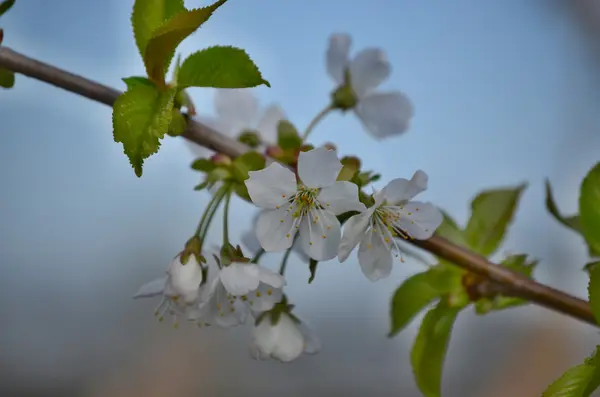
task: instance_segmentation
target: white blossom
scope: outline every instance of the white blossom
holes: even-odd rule
[[[181,316],[189,318],[195,316],[194,312],[199,304],[206,298],[206,292],[205,283],[203,286],[203,271],[195,255],[189,255],[186,265],[181,263],[181,256],[177,255],[170,263],[166,272],[166,276],[152,281],[142,286],[134,296],[134,298],[145,298],[159,296],[163,296],[155,310],[155,314],[161,322],[166,314],[170,314],[173,318],[174,325],[178,327],[178,318]]]
[[[349,105],[361,121],[366,130],[377,139],[381,139],[401,134],[407,131],[414,113],[413,105],[407,96],[399,91],[387,92],[377,92],[376,89],[391,75],[391,66],[384,51],[378,48],[367,48],[360,51],[350,60],[349,55],[352,39],[348,34],[332,34],[329,39],[329,44],[326,54],[326,66],[329,74],[338,86],[342,87],[346,83],[346,73],[349,73],[350,80],[351,96]]]
[[[352,217],[345,223],[343,236],[339,248],[338,259],[342,262],[346,260],[354,248],[359,244],[358,257],[363,273],[372,281],[387,277],[391,273],[393,260],[392,254],[399,256],[402,261],[401,250],[395,238],[399,237],[410,239],[424,240],[430,238],[444,219],[441,213],[433,204],[414,201],[408,201],[427,188],[428,176],[422,171],[418,169],[410,180],[400,178],[392,180],[386,187],[375,195],[375,204],[361,213]]]
[[[315,354],[319,352],[321,348],[321,343],[315,332],[302,321],[298,322],[285,312],[282,312],[276,324],[271,324],[271,319],[269,315],[265,316],[253,329],[250,351],[253,358],[263,360],[271,358],[284,362],[289,362],[298,358],[302,353],[311,354]]]
[[[196,315],[201,323],[216,324],[223,327],[236,326],[245,322],[249,313],[249,309],[263,311],[272,309],[275,304],[280,301],[282,296],[281,289],[285,284],[285,279],[281,275],[261,266],[252,263],[232,262],[231,264],[220,269],[211,283],[207,294],[208,298],[199,305]],[[211,260],[216,262],[214,258],[207,258],[207,262]]]
[[[277,140],[277,126],[279,121],[286,118],[281,108],[276,105],[269,105],[261,113],[258,100],[254,95],[251,89],[215,89],[214,106],[216,117],[212,118],[204,117],[199,118],[201,122],[221,133],[232,138],[237,138],[242,132],[251,131],[257,134],[266,145],[276,144]],[[206,157],[210,154],[210,150],[189,141],[188,146],[196,157]]]
[[[298,231],[300,246],[309,257],[319,261],[329,260],[336,256],[341,236],[340,224],[336,216],[349,211],[362,211],[366,208],[358,199],[358,188],[354,183],[336,180],[342,166],[334,151],[330,151],[325,148],[319,148],[306,152],[300,152],[298,160],[298,174],[302,182],[298,184],[294,173],[276,162],[262,170],[249,172],[249,178],[245,182],[249,194],[254,204],[265,210],[259,216],[256,228],[257,239],[266,252],[279,252],[290,248]]]
[[[259,217],[263,210],[259,210],[253,219],[252,224],[252,229],[247,230],[241,234],[241,241],[252,254],[252,255],[256,255],[262,248],[256,236],[256,231]],[[299,258],[303,263],[307,263],[311,260],[306,253],[302,249],[299,243],[299,239],[296,239],[292,246],[292,250]]]

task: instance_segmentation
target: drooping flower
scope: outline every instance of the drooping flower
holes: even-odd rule
[[[161,322],[167,313],[173,317],[174,327],[178,326],[179,317],[190,317],[202,300],[206,298],[206,285],[203,281],[207,272],[203,269],[199,260],[194,254],[188,255],[182,260],[183,254],[178,254],[170,263],[166,272],[166,276],[152,281],[142,286],[134,296],[134,298],[144,298],[158,296],[163,296],[155,309],[155,314]]]
[[[298,154],[298,173],[302,183],[298,186],[295,173],[277,163],[273,163],[261,171],[249,171],[249,178],[245,182],[249,194],[254,204],[264,209],[259,216],[256,229],[257,238],[266,252],[278,252],[286,250],[292,246],[295,236],[299,232],[300,247],[310,257],[321,262],[336,257],[341,235],[340,224],[336,216],[349,211],[362,211],[366,208],[358,199],[358,188],[354,183],[336,180],[342,166],[334,151],[322,147]]]
[[[345,223],[344,232],[339,248],[338,257],[341,263],[346,260],[354,248],[359,244],[358,257],[363,273],[371,280],[375,281],[387,277],[391,273],[393,260],[392,255],[399,256],[402,262],[401,251],[396,238],[424,240],[430,238],[443,221],[443,215],[433,204],[414,201],[409,201],[418,194],[427,189],[428,176],[424,172],[418,169],[410,180],[400,178],[392,180],[387,186],[375,195],[375,204],[364,211],[360,214],[353,216]]]
[[[333,105],[337,108],[344,110],[353,109],[367,131],[378,140],[401,134],[407,131],[414,113],[413,105],[407,96],[399,91],[385,92],[378,92],[374,91],[391,75],[391,66],[384,51],[378,48],[366,48],[357,53],[352,60],[349,56],[352,38],[346,34],[332,34],[329,39],[329,44],[326,54],[326,65],[328,73],[338,85],[338,89],[333,94]]]
[[[285,115],[280,107],[276,105],[270,105],[261,113],[258,100],[253,94],[251,89],[216,89],[214,98],[215,118],[199,118],[203,123],[223,134],[233,138],[238,138],[242,133],[251,132],[255,134],[267,145],[275,144],[277,140],[277,125],[280,120],[285,119]],[[210,150],[189,141],[188,146],[196,157],[206,157],[210,154]]]
[[[281,275],[261,266],[251,263],[238,262],[234,261],[218,270],[209,287],[206,300],[199,305],[196,315],[203,322],[213,323],[225,327],[236,326],[245,322],[250,309],[255,310],[270,310],[281,298],[281,289],[285,284],[285,280]],[[216,261],[215,257],[207,258],[207,262]]]
[[[259,210],[253,219],[252,224],[253,228],[242,233],[241,237],[241,241],[252,254],[252,255],[256,255],[262,247],[256,236],[256,230],[258,222],[259,217],[263,210]],[[303,251],[301,247],[298,238],[293,242],[292,251],[296,254],[303,263],[308,263],[310,259],[307,254]]]
[[[299,319],[290,312],[293,306],[288,305],[285,299],[270,312],[265,312],[258,316],[252,332],[252,341],[250,347],[250,352],[253,358],[260,360],[265,360],[271,358],[285,363],[290,362],[300,357],[301,354],[317,354],[321,349],[321,342],[317,335],[306,323]]]

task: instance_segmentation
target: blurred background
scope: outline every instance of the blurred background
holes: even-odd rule
[[[315,282],[307,285],[308,269],[294,257],[288,268],[288,294],[299,314],[314,327],[324,343],[322,353],[287,364],[253,361],[248,355],[249,326],[226,331],[159,324],[152,314],[156,302],[130,299],[140,285],[161,275],[167,264],[194,230],[209,196],[193,190],[200,176],[188,169],[194,155],[182,139],[166,138],[159,154],[146,161],[143,179],[136,178],[120,145],[113,143],[110,108],[19,75],[14,90],[0,91],[0,395],[5,396],[275,396],[336,395],[419,396],[408,361],[420,318],[395,339],[387,339],[389,302],[394,289],[409,275],[423,269],[416,261],[396,266],[390,278],[373,284],[364,277],[355,259],[320,264]],[[300,129],[327,103],[333,84],[325,72],[324,57],[328,36],[335,31],[352,33],[354,52],[369,45],[385,48],[394,67],[392,77],[382,88],[404,90],[415,104],[416,116],[408,134],[380,143],[371,139],[352,115],[333,114],[312,134],[312,143],[335,142],[341,155],[360,154],[366,167],[383,173],[382,185],[394,177],[409,177],[419,167],[430,175],[430,189],[421,197],[439,204],[464,225],[469,213],[468,202],[481,189],[530,182],[501,253],[528,253],[540,259],[537,279],[581,297],[586,297],[586,249],[580,238],[554,221],[544,210],[544,178],[551,180],[562,211],[576,212],[579,181],[598,159],[600,140],[600,3],[594,0],[415,1],[401,0],[231,1],[179,48],[183,55],[217,43],[245,48],[273,86],[254,90],[264,106],[277,102]],[[599,341],[596,329],[538,307],[529,306],[478,318],[469,310],[461,314],[454,329],[444,371],[444,397],[536,396],[567,368],[582,361]],[[123,90],[122,77],[145,74],[133,37],[129,19],[133,1],[20,0],[2,20],[6,45],[22,53]],[[252,224],[251,207],[237,200],[232,209],[235,239]],[[193,88],[190,92],[201,115],[213,114],[213,90]],[[268,255],[263,263],[276,268],[281,256]],[[187,0],[188,8],[209,4],[198,0]]]

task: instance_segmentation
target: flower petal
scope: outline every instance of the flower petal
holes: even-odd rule
[[[223,327],[229,327],[236,326],[245,322],[248,314],[248,308],[238,299],[234,299],[227,292],[222,283],[218,281],[213,295],[211,298],[211,304],[216,305],[216,313],[214,321],[219,325]]]
[[[391,252],[386,246],[378,232],[374,232],[372,228],[368,234],[364,236],[359,246],[358,257],[361,268],[365,276],[371,281],[375,281],[389,276],[392,270],[393,260]]]
[[[299,239],[296,239],[293,244],[292,248],[292,252],[293,252],[297,255],[301,262],[305,263],[309,263],[310,259],[310,258],[304,251]]]
[[[297,191],[296,178],[293,172],[278,163],[274,162],[262,170],[249,172],[249,177],[245,182],[250,197],[255,205],[268,209],[273,209],[285,203]]]
[[[329,212],[312,210],[309,215],[304,217],[300,225],[300,241],[304,250],[308,256],[318,261],[325,261],[334,258],[337,254],[341,236],[340,224],[336,216]]]
[[[270,356],[282,362],[290,362],[298,358],[302,353],[304,349],[304,337],[297,325],[286,313],[282,313],[277,324],[274,326],[277,339],[277,341]]]
[[[302,320],[298,327],[304,338],[304,353],[309,354],[316,354],[322,349],[322,344],[320,339],[314,330],[310,327]]]
[[[150,282],[141,286],[137,292],[132,298],[141,298],[152,297],[157,296],[162,294],[165,287],[167,281],[167,277],[164,277],[157,279]]]
[[[214,98],[214,106],[221,128],[226,130],[222,132],[232,137],[237,136],[242,130],[251,128],[258,118],[259,108],[259,104],[258,100],[254,95],[252,89],[217,89]]]
[[[171,262],[168,269],[168,281],[170,286],[175,293],[183,298],[184,302],[191,303],[198,298],[199,290],[203,280],[203,274],[202,269],[195,256],[194,255],[190,255],[186,264],[181,264],[181,258],[178,254]]]
[[[349,67],[352,87],[354,91],[359,98],[359,103],[363,96],[377,88],[382,82],[388,78],[391,73],[391,66],[384,51],[378,48],[366,48],[357,53],[353,60],[350,63]]]
[[[265,267],[258,265],[255,266],[258,268],[258,277],[261,282],[266,284],[274,288],[281,288],[287,284],[284,277],[278,273],[271,270]]]
[[[365,235],[369,226],[371,212],[368,211],[361,214],[355,215],[349,218],[344,225],[344,232],[338,248],[338,260],[343,263],[349,256],[353,250],[359,243]]]
[[[273,145],[277,144],[278,140],[278,133],[277,129],[279,121],[287,118],[283,111],[279,106],[275,105],[271,105],[265,110],[263,115],[258,124],[257,128],[260,133],[263,144],[268,145]]]
[[[251,310],[256,313],[271,310],[275,304],[280,302],[283,296],[282,289],[272,287],[264,283],[260,283],[258,289],[245,296],[245,301],[247,302]],[[243,302],[244,301],[244,297],[242,297]]]
[[[425,240],[431,237],[435,231],[441,224],[443,220],[443,216],[437,207],[430,203],[416,202],[407,203],[401,207],[394,207],[397,215],[399,215],[399,219],[393,223],[397,226],[408,233],[413,238],[419,240]]]
[[[318,199],[321,205],[328,211],[336,215],[351,211],[362,211],[366,210],[365,205],[359,201],[358,188],[356,184],[346,181],[338,181],[330,186],[324,187],[318,195]]]
[[[411,120],[414,115],[414,109],[412,104],[408,97],[399,92],[394,92],[390,93],[374,93],[366,96],[360,100],[355,109],[356,115],[358,116],[366,130],[376,139],[383,139],[402,134],[409,129]]]
[[[276,210],[268,210],[261,213],[256,226],[256,232],[258,240],[265,251],[270,252],[280,252],[286,250],[292,245],[296,231],[294,224],[294,219],[291,214],[290,205]]]
[[[390,203],[396,204],[408,201],[420,193],[426,190],[428,185],[428,176],[423,170],[418,170],[412,176],[411,181],[403,178],[397,178],[389,182],[382,191],[386,201]]]
[[[252,291],[257,289],[260,281],[259,276],[260,272],[257,264],[246,264],[233,262],[228,266],[222,268],[219,274],[221,281],[227,292],[234,296],[244,295]]]
[[[334,184],[341,169],[342,165],[337,156],[336,152],[323,147],[321,147],[305,152],[300,152],[298,160],[298,174],[303,184],[310,188],[320,188]]]
[[[345,70],[348,65],[348,58],[352,40],[350,36],[346,34],[332,34],[329,38],[329,45],[326,54],[326,64],[327,72],[338,85],[344,84],[344,74]]]

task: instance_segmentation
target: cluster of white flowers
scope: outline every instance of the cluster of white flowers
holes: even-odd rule
[[[392,180],[385,188],[371,196],[362,196],[357,185],[349,181],[337,181],[343,167],[335,151],[326,146],[297,153],[296,172],[276,162],[259,171],[251,171],[245,183],[250,199],[259,208],[254,219],[253,228],[242,235],[241,240],[251,253],[294,251],[306,264],[310,260],[327,261],[337,257],[343,263],[358,245],[358,261],[364,274],[373,282],[391,274],[394,255],[402,259],[398,239],[428,239],[442,222],[442,214],[431,204],[409,200],[427,188],[428,176],[419,169],[410,180],[400,178]],[[135,297],[162,297],[154,313],[161,321],[169,314],[177,328],[180,317],[201,327],[208,326],[232,327],[243,324],[250,318],[254,318],[253,339],[250,350],[255,359],[273,358],[285,362],[293,361],[304,353],[312,354],[320,351],[320,341],[313,331],[292,313],[292,308],[282,290],[286,283],[283,276],[245,258],[240,251],[232,257],[200,254],[200,241],[192,253],[187,248],[174,258],[167,269],[166,276],[142,286]],[[414,112],[410,100],[400,92],[381,93],[374,91],[392,72],[383,50],[369,47],[349,60],[351,38],[343,33],[330,36],[326,57],[327,71],[337,84],[332,96],[332,103],[324,112],[335,109],[344,111],[353,110],[369,133],[378,140],[404,133],[408,128]],[[277,105],[272,105],[260,112],[258,101],[248,89],[216,90],[214,105],[217,118],[201,120],[223,134],[236,138],[246,135],[258,138],[261,148],[277,146],[277,124],[287,117]],[[190,143],[192,151],[198,156],[206,157],[210,152]],[[337,218],[349,213],[356,213],[349,218]],[[346,219],[343,229],[340,219]]]
[[[444,218],[441,213],[432,203],[408,201],[427,188],[428,176],[419,169],[410,180],[399,178],[393,180],[383,189],[374,195],[374,205],[368,208],[359,201],[357,185],[350,182],[336,180],[342,166],[334,151],[322,147],[306,152],[300,153],[298,163],[298,174],[302,182],[298,183],[293,172],[274,162],[263,170],[250,172],[246,185],[253,203],[264,209],[257,222],[256,233],[262,248],[268,252],[278,252],[289,249],[298,233],[301,248],[308,257],[318,261],[327,261],[337,256],[340,261],[345,261],[355,247],[359,245],[358,259],[364,274],[374,281],[388,276],[392,270],[392,255],[401,256],[397,238],[425,240],[431,237]],[[337,216],[352,211],[360,212],[348,219],[345,225],[343,237]]]
[[[178,327],[180,317],[201,327],[214,325],[226,328],[244,324],[250,316],[257,320],[253,330],[253,339],[250,351],[253,357],[257,359],[273,358],[283,362],[288,362],[297,358],[303,353],[313,354],[320,350],[320,341],[309,327],[291,313],[291,306],[281,305],[283,298],[282,288],[285,284],[284,278],[279,274],[257,264],[246,262],[233,262],[227,265],[221,264],[211,255],[206,257],[204,265],[195,255],[190,255],[185,261],[181,253],[171,261],[166,272],[166,276],[143,285],[133,298],[162,297],[154,312],[160,322],[168,315],[172,316],[174,328]],[[270,321],[269,317],[277,317],[277,321]]]

